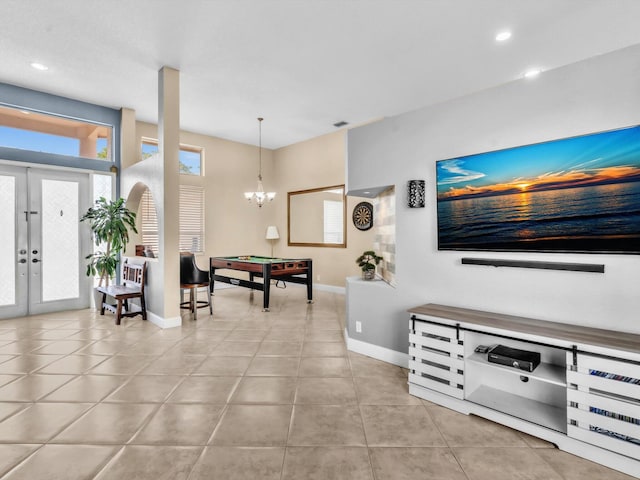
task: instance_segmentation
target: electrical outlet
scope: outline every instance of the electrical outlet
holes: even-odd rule
[[[317,275],[317,279],[315,280],[320,281],[321,278],[320,275]]]
[[[362,333],[362,325],[360,321],[356,321],[355,323],[356,329],[356,333]]]

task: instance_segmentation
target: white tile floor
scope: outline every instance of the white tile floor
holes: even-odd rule
[[[261,292],[252,299],[245,288],[219,290],[214,297],[214,316],[208,316],[202,308],[196,323],[185,315],[183,327],[163,331],[138,317],[123,319],[123,325],[115,327],[112,316],[85,310],[0,321],[0,479],[40,479],[128,479],[248,479],[257,480],[370,479],[613,480],[632,478],[560,451],[545,442],[477,417],[462,415],[407,395],[406,372],[398,367],[346,351],[343,340],[344,296],[315,291],[316,303],[307,306],[303,289],[293,287],[272,292],[272,312],[261,313]]]

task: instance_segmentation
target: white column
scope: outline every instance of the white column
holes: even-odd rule
[[[162,197],[156,202],[162,204],[162,208],[158,211],[159,243],[159,255],[163,273],[162,278],[153,279],[154,282],[163,282],[164,307],[161,316],[166,319],[180,317],[179,298],[179,158],[180,127],[179,106],[179,71],[168,67],[164,67],[159,71],[158,92],[159,97],[158,106],[158,138],[160,155],[163,159],[162,165],[163,171],[163,188]]]

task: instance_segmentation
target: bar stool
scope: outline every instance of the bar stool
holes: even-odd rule
[[[189,301],[181,301],[181,308],[189,309],[193,314],[194,321],[197,319],[197,309],[208,306],[212,315],[212,310],[211,295],[209,287],[210,281],[209,276],[209,272],[199,269],[195,261],[195,254],[188,252],[180,252],[180,279],[181,297],[185,290],[189,290]],[[206,301],[197,299],[197,294],[198,288],[204,288],[205,286],[207,290],[208,300]]]

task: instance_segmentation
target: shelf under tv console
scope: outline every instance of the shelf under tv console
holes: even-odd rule
[[[632,475],[640,471],[640,335],[605,330],[434,304],[429,304],[410,309],[409,357],[409,393],[463,413],[478,415],[553,443],[560,449]],[[532,372],[490,362],[486,354],[475,350],[480,346],[500,345],[540,353],[540,363]]]

